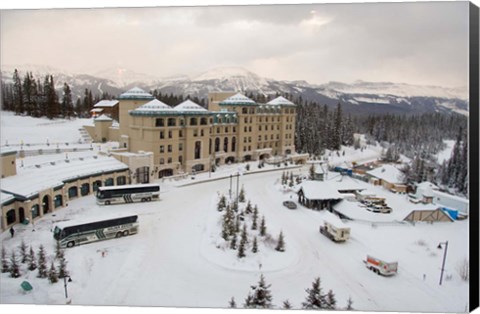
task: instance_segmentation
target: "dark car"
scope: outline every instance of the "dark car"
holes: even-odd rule
[[[283,205],[289,209],[296,209],[297,207],[297,205],[292,201],[285,201],[284,200]]]

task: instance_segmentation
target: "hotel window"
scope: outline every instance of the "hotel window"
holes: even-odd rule
[[[242,107],[242,114],[247,114],[248,113],[248,109],[246,107]]]
[[[178,149],[179,151],[183,151],[183,143],[179,143],[178,145]]]
[[[176,119],[174,118],[168,118],[167,122],[168,126],[176,126]]]
[[[234,152],[235,152],[236,146],[236,139],[234,136],[232,139],[231,151]]]
[[[156,127],[163,127],[164,125],[164,119],[162,118],[157,118],[156,121]]]
[[[204,137],[202,136],[204,136],[204,131],[202,128],[200,131],[200,136]]]
[[[179,156],[178,159],[178,161],[181,165],[183,161],[183,156]]]
[[[195,148],[194,155],[194,159],[200,159],[201,155],[201,143],[202,142],[198,141],[196,142],[195,143]]]
[[[244,120],[245,123],[248,123],[248,117],[245,117]]]
[[[172,159],[170,156],[167,160],[167,163],[170,164],[172,163]]]
[[[164,158],[160,158],[160,162],[159,162],[162,166],[164,163]]]
[[[173,137],[172,132],[173,131],[168,131],[168,138],[171,139]]]
[[[167,152],[172,152],[172,145],[168,145],[167,150],[169,151]]]
[[[160,139],[164,139],[164,131],[160,131]]]
[[[233,127],[233,133],[236,133],[236,127]]]
[[[197,125],[197,118],[190,118],[190,125],[194,126]]]
[[[260,124],[258,127],[259,132],[260,131],[262,131],[262,126]]]
[[[207,118],[203,118],[205,117],[201,118],[200,123],[200,125],[207,125]]]
[[[160,148],[160,153],[164,153],[164,145],[161,145]]]
[[[217,134],[221,133],[220,132],[220,128],[218,126],[217,128]]]
[[[184,126],[185,124],[184,119],[180,119],[179,124],[181,125],[179,126]]]
[[[196,137],[198,136],[198,131],[199,130],[195,129],[193,131],[193,136]]]
[[[179,137],[182,138],[183,136],[183,131],[181,130],[179,130]]]

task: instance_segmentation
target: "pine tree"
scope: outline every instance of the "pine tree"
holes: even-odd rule
[[[321,283],[321,281],[319,277],[317,277],[312,284],[312,288],[310,289],[306,288],[307,295],[306,300],[302,304],[303,309],[325,309],[326,307],[326,301],[325,296],[322,292]]]
[[[9,272],[9,266],[7,258],[7,254],[5,249],[3,245],[2,247],[1,254],[1,271],[2,273],[6,273]]]
[[[285,250],[285,246],[283,232],[281,231],[278,238],[277,245],[275,249],[276,250],[280,252],[284,252]]]
[[[240,244],[239,244],[237,256],[238,258],[242,258],[246,256],[245,251],[246,248],[245,247],[246,243],[242,240],[240,240]]]
[[[53,261],[52,261],[50,269],[48,273],[48,278],[50,282],[50,283],[54,283],[58,282],[58,277]]]
[[[326,296],[326,309],[330,310],[334,310],[336,307],[336,301],[335,296],[332,290],[329,290]]]
[[[23,114],[24,112],[23,93],[21,79],[17,69],[15,69],[13,75],[13,103],[16,114]]]
[[[246,245],[248,242],[248,236],[247,231],[246,224],[244,224],[242,230],[241,237],[241,241],[245,243]]]
[[[235,250],[236,250],[237,246],[237,236],[235,233],[232,237],[231,241],[230,242],[230,249]]]
[[[229,302],[229,308],[236,308],[236,303],[234,297],[232,297]]]
[[[68,84],[64,82],[63,91],[62,104],[61,108],[62,114],[64,117],[69,118],[73,116],[73,102],[72,97],[71,90]]]
[[[223,195],[222,195],[219,200],[218,204],[217,205],[217,210],[220,211],[224,210],[226,206],[226,197]]]
[[[348,300],[347,301],[347,305],[346,310],[348,311],[352,311],[353,309],[352,304],[353,306],[353,301],[351,297],[349,296]]]
[[[245,201],[245,193],[243,185],[242,185],[239,195],[239,199],[238,201],[242,203],[246,202]]]
[[[58,275],[59,278],[63,278],[68,276],[68,271],[66,267],[67,266],[67,262],[63,251],[60,252],[62,252],[59,258]]]
[[[12,253],[10,259],[9,272],[10,270],[10,277],[15,278],[21,277],[19,276],[21,275],[20,273],[19,262],[17,258],[14,250],[12,250]]]
[[[253,240],[252,248],[252,252],[255,253],[259,252],[258,251],[258,247],[257,238],[256,235]]]
[[[270,290],[271,285],[267,285],[264,277],[262,273],[259,281],[257,285],[251,286],[251,290],[245,300],[244,308],[262,308],[267,309],[272,307],[272,296]]]
[[[253,230],[257,230],[258,226],[257,227],[258,214],[258,210],[257,206],[255,206],[253,211],[252,224],[251,229]]]
[[[292,309],[292,306],[288,299],[284,301],[283,302],[282,308],[285,309]]]
[[[252,208],[250,200],[249,199],[245,208],[245,213],[248,214],[252,213]]]
[[[22,240],[19,249],[20,249],[21,261],[23,264],[27,262],[28,258],[27,247],[23,239]]]
[[[37,268],[36,257],[35,259],[35,254],[32,247],[30,246],[29,260],[28,269],[31,271],[35,270]]]
[[[40,245],[38,255],[38,273],[37,277],[42,278],[46,278],[48,274],[47,272],[46,257],[45,249],[44,249],[43,245]]]
[[[313,162],[309,168],[309,180],[314,180],[315,176],[315,164],[314,166]]]
[[[266,234],[266,230],[267,230],[265,221],[265,217],[263,215],[262,218],[260,226],[260,234],[261,236],[265,236]]]

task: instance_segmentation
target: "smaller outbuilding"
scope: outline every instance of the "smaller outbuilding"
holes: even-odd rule
[[[414,210],[407,215],[404,219],[404,221],[413,222],[411,223],[420,222],[431,222],[429,223],[438,222],[452,222],[455,220],[451,216],[440,208],[434,209],[420,209]]]

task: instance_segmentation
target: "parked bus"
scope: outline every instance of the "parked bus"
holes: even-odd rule
[[[78,245],[104,240],[126,236],[137,233],[139,228],[138,217],[137,215],[132,215],[130,216],[121,216],[113,218],[107,218],[99,220],[79,221],[71,221],[58,223],[53,230],[53,236],[55,240],[59,241],[61,247],[72,247]]]
[[[104,205],[108,205],[118,203],[148,202],[154,200],[158,200],[160,193],[160,186],[157,184],[139,184],[137,185],[131,185],[111,186],[99,187],[96,194],[97,204]]]

